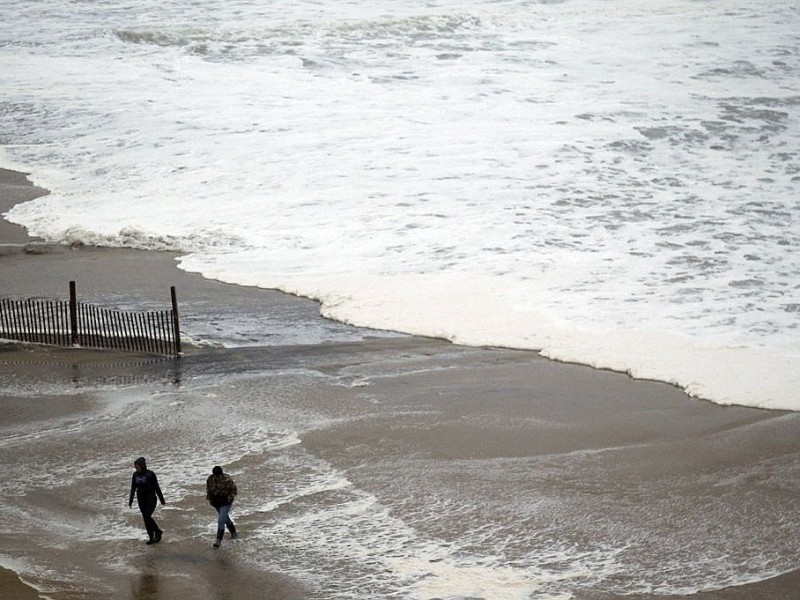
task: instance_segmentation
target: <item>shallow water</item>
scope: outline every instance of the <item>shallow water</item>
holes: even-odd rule
[[[301,583],[302,598],[570,598],[574,594],[683,593],[761,579],[793,568],[800,460],[796,445],[800,419],[796,414],[721,407],[689,399],[672,388],[569,365],[555,365],[524,352],[460,348],[437,342],[396,338],[309,348],[207,350],[186,356],[177,371],[163,361],[142,365],[118,364],[118,375],[139,374],[134,385],[106,381],[108,366],[82,362],[79,376],[64,377],[73,369],[51,369],[49,382],[0,365],[4,402],[28,402],[29,414],[2,420],[2,453],[5,476],[0,560],[16,568],[43,590],[58,588],[65,597],[97,597],[155,585],[170,573],[212,568],[213,513],[203,500],[203,484],[212,464],[223,464],[241,490],[233,514],[243,539],[222,544],[230,569],[279,574]],[[161,546],[146,549],[138,511],[126,509],[131,459],[142,454],[158,475],[168,503],[155,514],[166,533]],[[65,408],[44,417],[35,406],[44,402]]]

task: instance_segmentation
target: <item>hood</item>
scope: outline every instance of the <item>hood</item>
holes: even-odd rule
[[[146,471],[147,469],[146,461],[144,457],[139,457],[134,461],[134,465],[139,465],[142,471]]]

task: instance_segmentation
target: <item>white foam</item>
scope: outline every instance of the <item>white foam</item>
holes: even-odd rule
[[[438,337],[468,345],[510,347],[535,350],[550,358],[625,372],[636,378],[651,379],[675,384],[693,395],[723,404],[743,404],[772,409],[800,410],[800,354],[793,345],[761,347],[730,341],[715,341],[662,329],[577,327],[557,318],[554,313],[529,308],[541,304],[537,301],[527,304],[499,278],[441,275],[384,277],[353,281],[341,276],[335,280],[257,281],[231,259],[224,272],[233,274],[232,280],[269,288],[273,287],[321,301],[323,316],[349,323]],[[548,283],[543,281],[541,294],[543,303]],[[371,290],[368,298],[358,293],[364,289]],[[418,303],[421,296],[429,301],[424,307]]]
[[[389,559],[389,564],[397,571],[419,581],[411,587],[412,597],[421,599],[438,598],[445,600],[452,600],[477,597],[495,600],[508,599],[524,600],[533,597],[540,587],[539,583],[520,571],[512,568],[502,567],[461,566],[443,561],[437,562],[408,557],[401,559]],[[567,592],[560,594],[540,594],[534,597],[550,600],[567,600],[573,596]]]
[[[313,495],[328,492],[339,491],[352,485],[346,478],[331,472],[330,474],[324,474],[310,484],[296,489],[292,490],[290,494],[284,495],[274,498],[266,503],[255,507],[249,510],[256,512],[272,512],[299,499],[306,498]]]
[[[798,301],[797,231],[798,59],[793,53],[799,16],[785,5],[756,6],[739,0],[721,5],[674,0],[643,8],[635,2],[490,3],[441,1],[425,7],[378,1],[368,8],[326,3],[277,3],[251,8],[246,18],[231,8],[202,3],[138,8],[136,24],[99,7],[89,21],[57,1],[44,13],[27,1],[14,10],[2,6],[0,64],[8,85],[3,164],[26,169],[53,194],[14,208],[8,217],[49,240],[189,251],[181,266],[225,281],[276,288],[322,300],[326,315],[353,323],[441,337],[465,343],[542,349],[545,355],[671,382],[716,402],[798,410]]]

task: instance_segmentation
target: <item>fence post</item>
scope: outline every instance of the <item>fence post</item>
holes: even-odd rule
[[[180,356],[181,352],[180,333],[178,308],[175,285],[170,287],[171,294],[172,310],[175,343],[175,354]]]
[[[77,305],[76,285],[74,280],[69,282],[70,296],[69,306],[70,318],[71,343],[74,347],[78,345],[78,328]]]

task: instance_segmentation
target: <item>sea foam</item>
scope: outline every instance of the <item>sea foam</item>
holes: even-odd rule
[[[799,16],[790,4],[663,2],[643,8],[630,2],[492,3],[375,4],[368,9],[305,2],[243,7],[198,3],[154,7],[132,0],[125,10],[97,7],[76,12],[26,1],[2,16],[0,62],[7,81],[0,114],[5,165],[21,167],[52,194],[14,208],[7,217],[49,240],[181,251],[181,267],[223,281],[278,289],[318,299],[326,316],[354,324],[446,338],[460,343],[537,349],[547,356],[669,382],[714,402],[800,410],[800,305],[798,301],[798,119],[800,104],[796,34]]]

